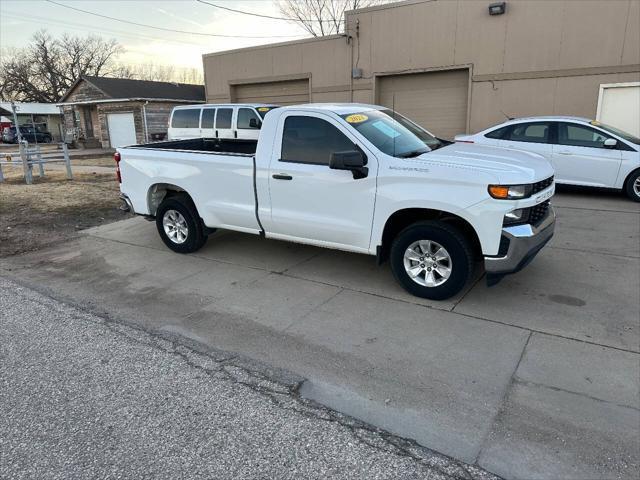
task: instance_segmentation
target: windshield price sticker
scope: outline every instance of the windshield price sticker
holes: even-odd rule
[[[348,116],[344,119],[349,123],[361,123],[367,120],[368,120],[368,116],[363,114],[353,114]]]

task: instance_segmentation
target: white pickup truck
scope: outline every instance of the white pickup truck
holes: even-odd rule
[[[389,259],[396,280],[411,294],[432,299],[445,299],[459,292],[470,279],[475,259],[483,259],[489,285],[525,266],[553,235],[555,215],[549,201],[554,192],[553,169],[545,158],[535,153],[469,144],[446,144],[406,118],[383,107],[358,104],[312,104],[278,108],[266,114],[258,142],[228,139],[194,139],[118,148],[115,157],[125,209],[155,219],[160,236],[169,248],[180,253],[194,252],[203,246],[208,234],[219,228],[376,256],[379,263]]]

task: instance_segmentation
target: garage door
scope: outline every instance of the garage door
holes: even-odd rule
[[[133,113],[116,113],[112,114],[107,114],[107,118],[110,142],[111,147],[114,148],[136,144],[136,138],[134,118]]]
[[[238,85],[233,86],[233,98],[236,103],[271,103],[281,105],[288,105],[305,103],[309,103],[309,82],[307,78],[302,80],[296,80],[273,82]]]
[[[409,74],[379,77],[377,84],[377,95],[379,104],[392,108],[411,119],[441,138],[450,139],[457,134],[466,132],[469,70],[453,70],[436,72]]]
[[[636,136],[640,136],[640,82],[629,83],[601,85],[598,107],[597,119],[603,123],[611,125]]]

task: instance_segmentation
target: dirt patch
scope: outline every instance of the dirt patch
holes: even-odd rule
[[[81,230],[90,227],[128,218],[130,215],[119,210],[120,202],[118,198],[119,188],[113,174],[107,174],[74,172],[74,181],[67,180],[64,171],[49,171],[44,179],[34,176],[34,184],[26,185],[18,168],[11,167],[4,170],[6,181],[0,184],[0,257],[8,256],[39,249],[57,242],[72,238]]]
[[[112,156],[108,156],[104,157],[93,158],[83,159],[71,159],[72,166],[94,166],[111,167],[115,169],[115,162]]]

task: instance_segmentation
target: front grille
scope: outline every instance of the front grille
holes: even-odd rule
[[[550,201],[548,200],[544,202],[529,208],[529,220],[528,218],[529,223],[535,226],[539,225],[541,221],[545,218],[549,209]]]
[[[532,188],[531,195],[533,195],[539,192],[544,190],[550,186],[552,185],[554,178],[552,175],[551,177],[531,185]]]

